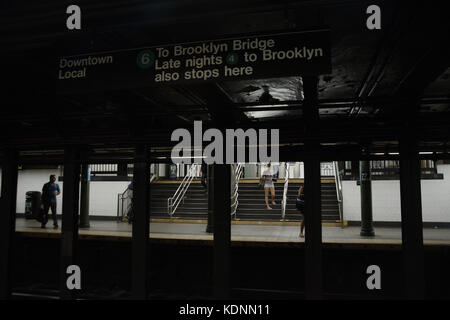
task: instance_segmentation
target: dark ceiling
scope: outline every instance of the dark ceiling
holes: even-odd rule
[[[0,118],[0,146],[18,146],[22,150],[61,148],[68,144],[82,144],[116,151],[142,141],[169,151],[171,130],[181,127],[192,128],[194,119],[206,121],[206,126],[215,126],[226,118],[228,127],[253,128],[279,128],[281,143],[287,145],[317,138],[323,145],[346,146],[370,144],[374,151],[394,150],[406,119],[410,120],[409,109],[415,116],[412,120],[420,138],[422,149],[446,150],[450,128],[450,27],[446,7],[437,3],[406,4],[400,1],[234,1],[77,1],[82,10],[82,31],[66,31],[65,11],[70,2],[48,0],[44,1],[1,1],[0,6],[0,66],[4,79]],[[320,76],[318,89],[320,122],[320,130],[313,136],[304,136],[304,97],[302,76],[281,78],[179,85],[165,85],[119,90],[61,95],[55,92],[55,67],[58,56],[220,38],[227,36],[282,31],[317,29],[325,27],[331,29],[332,74]],[[379,5],[382,11],[382,30],[366,29],[366,8],[373,3]],[[264,86],[268,86],[273,102],[260,101]]]

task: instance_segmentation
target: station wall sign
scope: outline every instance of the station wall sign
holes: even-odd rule
[[[329,30],[315,30],[311,31],[294,32],[205,41],[122,50],[63,57],[59,58],[57,80],[59,89],[78,88],[119,88],[129,86],[142,86],[210,81],[226,81],[246,79],[257,79],[277,77],[326,74],[331,73],[331,60]]]

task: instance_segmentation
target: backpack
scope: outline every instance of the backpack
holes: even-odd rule
[[[43,187],[43,188],[42,192],[43,190],[42,197],[43,201],[51,201],[52,197],[52,195],[51,195],[49,190],[50,186],[49,182],[48,184],[47,182]]]

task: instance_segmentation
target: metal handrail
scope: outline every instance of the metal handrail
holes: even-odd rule
[[[195,176],[195,170],[199,164],[195,163],[193,163],[189,169],[188,172],[177,189],[172,197],[168,198],[167,202],[168,206],[168,212],[169,216],[173,216],[181,201],[183,200],[186,193],[191,183]]]
[[[344,226],[343,213],[343,205],[342,186],[342,182],[340,178],[339,168],[337,162],[333,162],[334,168],[335,184],[338,204],[339,214],[341,222],[341,227],[343,228]]]
[[[233,195],[231,197],[231,201],[235,200],[234,201],[231,207],[233,208],[231,212],[231,216],[235,215],[234,216],[235,220],[236,219],[237,213],[237,208],[239,203],[238,200],[239,192],[238,194],[239,180],[240,180],[243,173],[243,166],[242,164],[238,164],[235,170],[235,187]]]
[[[282,220],[286,219],[285,218],[285,214],[287,201],[287,194],[289,179],[289,163],[286,163],[285,166],[286,170],[284,187],[283,191],[282,208]]]

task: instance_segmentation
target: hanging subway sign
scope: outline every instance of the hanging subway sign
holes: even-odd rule
[[[314,75],[331,73],[331,59],[328,29],[315,31],[284,33],[188,43],[90,54],[60,58],[58,64],[58,82],[62,89],[69,87],[87,87],[92,89],[97,86],[108,87],[139,86],[162,84],[185,83],[203,81],[223,81],[243,79],[279,77],[301,75]]]

